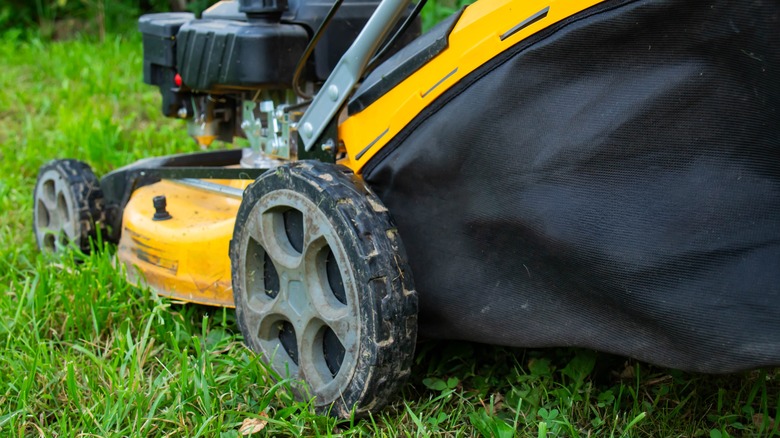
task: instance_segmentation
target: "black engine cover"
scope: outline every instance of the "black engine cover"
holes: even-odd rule
[[[246,22],[222,20],[193,20],[181,27],[178,33],[177,65],[184,84],[193,90],[251,89],[262,87],[289,87],[298,61],[302,55],[308,41],[308,35],[304,28],[298,25],[267,22]]]

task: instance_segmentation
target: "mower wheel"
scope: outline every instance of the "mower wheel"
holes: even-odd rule
[[[410,371],[416,341],[417,319],[417,297],[403,246],[387,210],[376,195],[357,177],[344,167],[313,161],[298,161],[268,171],[246,189],[238,213],[230,249],[233,289],[239,326],[249,347],[261,355],[279,377],[305,383],[294,387],[299,397],[314,396],[316,410],[344,418],[380,409],[403,384]]]
[[[77,160],[65,159],[48,162],[40,168],[34,194],[34,217],[33,226],[38,246],[43,251],[58,253],[67,247],[72,246],[87,254],[90,249],[90,238],[95,239],[105,221],[103,207],[103,195],[98,179],[88,165]]]

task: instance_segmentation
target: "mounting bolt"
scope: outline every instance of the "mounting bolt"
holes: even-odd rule
[[[339,96],[339,90],[337,86],[335,85],[330,85],[328,88],[328,94],[329,98],[333,101],[337,101]]]
[[[164,195],[153,197],[153,204],[155,211],[153,218],[154,221],[161,221],[171,219],[172,217],[166,209],[167,203],[166,198]]]
[[[321,148],[323,152],[332,152],[334,148],[334,143],[333,139],[328,139],[326,142],[321,145]]]
[[[183,106],[178,110],[177,114],[179,118],[185,119],[188,117],[188,113],[187,108]]]
[[[310,137],[313,133],[313,128],[312,124],[307,122],[302,127],[301,131],[300,131],[303,136],[307,138]]]

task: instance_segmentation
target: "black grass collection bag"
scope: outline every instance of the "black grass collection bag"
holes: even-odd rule
[[[522,347],[579,346],[635,357],[659,365],[693,371],[724,372],[780,364],[780,39],[780,3],[771,1],[610,1],[573,16],[520,43],[461,81],[422,113],[369,163],[363,175],[394,215],[408,252],[420,300],[420,335],[433,338],[451,338]]]

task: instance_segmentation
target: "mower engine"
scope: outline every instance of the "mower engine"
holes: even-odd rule
[[[320,137],[318,147],[306,149],[297,133],[297,122],[303,116],[312,99],[380,4],[379,0],[337,0],[334,4],[321,0],[235,0],[218,2],[196,19],[192,13],[164,13],[141,16],[139,23],[144,49],[144,82],[158,87],[162,96],[162,111],[166,116],[188,120],[190,135],[204,148],[216,140],[231,142],[236,136],[248,139],[249,147],[147,158],[115,170],[100,179],[99,204],[74,191],[72,204],[83,204],[109,241],[117,242],[119,258],[126,267],[129,281],[146,285],[160,294],[190,302],[232,307],[234,303],[231,280],[231,263],[227,256],[237,214],[247,186],[266,172],[291,160],[310,159],[334,163],[340,154],[335,118]],[[85,164],[66,162],[48,170],[40,187],[71,187],[62,182],[78,166],[82,181],[93,185],[96,178]],[[419,34],[419,21],[415,20],[387,52],[388,56]],[[89,239],[98,233],[91,228],[76,226],[84,235],[72,231],[68,241],[78,240],[82,249],[89,249]],[[56,249],[49,229],[38,232],[40,245]],[[41,218],[49,213],[40,208]]]
[[[192,13],[163,13],[143,15],[139,21],[139,28],[143,35],[144,57],[144,82],[159,87],[162,97],[162,111],[167,116],[188,120],[188,132],[202,146],[208,146],[215,140],[230,142],[237,136],[247,138],[251,146],[241,161],[243,167],[269,167],[269,161],[296,159],[297,149],[296,121],[302,114],[309,99],[328,75],[371,16],[379,1],[345,0],[318,40],[310,56],[306,55],[307,47],[331,9],[331,3],[313,0],[228,0],[219,2],[203,13],[199,20]],[[397,43],[399,47],[419,34],[419,24]]]

